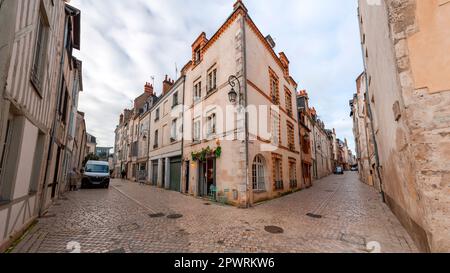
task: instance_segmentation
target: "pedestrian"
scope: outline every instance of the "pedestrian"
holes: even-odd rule
[[[74,168],[70,171],[69,175],[70,191],[77,191],[78,189],[78,182],[80,178],[80,172],[75,168]]]

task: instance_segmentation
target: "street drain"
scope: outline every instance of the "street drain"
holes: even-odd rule
[[[284,231],[281,227],[273,226],[266,226],[265,229],[266,232],[273,234],[280,234],[284,233]]]
[[[157,213],[155,214],[151,214],[149,215],[151,219],[152,218],[160,218],[165,216],[165,214],[161,213]]]
[[[133,224],[128,224],[119,226],[118,228],[120,232],[129,232],[134,231],[139,229],[141,227],[136,223],[131,223]]]
[[[183,217],[183,215],[179,214],[170,214],[172,215],[168,215],[167,218],[170,219],[178,219]]]
[[[106,252],[108,254],[121,254],[126,253],[126,252],[124,248],[119,248],[121,249],[118,249]]]
[[[309,213],[305,215],[308,215],[306,216],[313,218],[320,219],[324,216],[311,213]]]

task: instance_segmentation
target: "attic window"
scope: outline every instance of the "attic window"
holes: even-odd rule
[[[194,54],[195,58],[194,61],[195,59],[195,64],[198,64],[201,60],[201,51],[200,47],[197,47],[195,50]]]

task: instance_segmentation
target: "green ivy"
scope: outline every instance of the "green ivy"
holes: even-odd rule
[[[192,152],[191,155],[193,161],[204,161],[206,160],[208,156],[213,156],[213,154],[216,158],[220,158],[222,153],[222,149],[220,146],[213,150],[208,146],[208,147],[199,152]]]

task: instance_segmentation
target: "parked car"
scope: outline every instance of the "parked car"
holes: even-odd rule
[[[337,167],[335,171],[335,174],[338,175],[343,175],[344,173],[344,169],[341,167]]]
[[[82,180],[82,188],[85,188],[89,186],[94,186],[98,187],[109,188],[110,182],[110,170],[108,162],[98,161],[88,161],[85,167],[82,171],[83,175]]]

